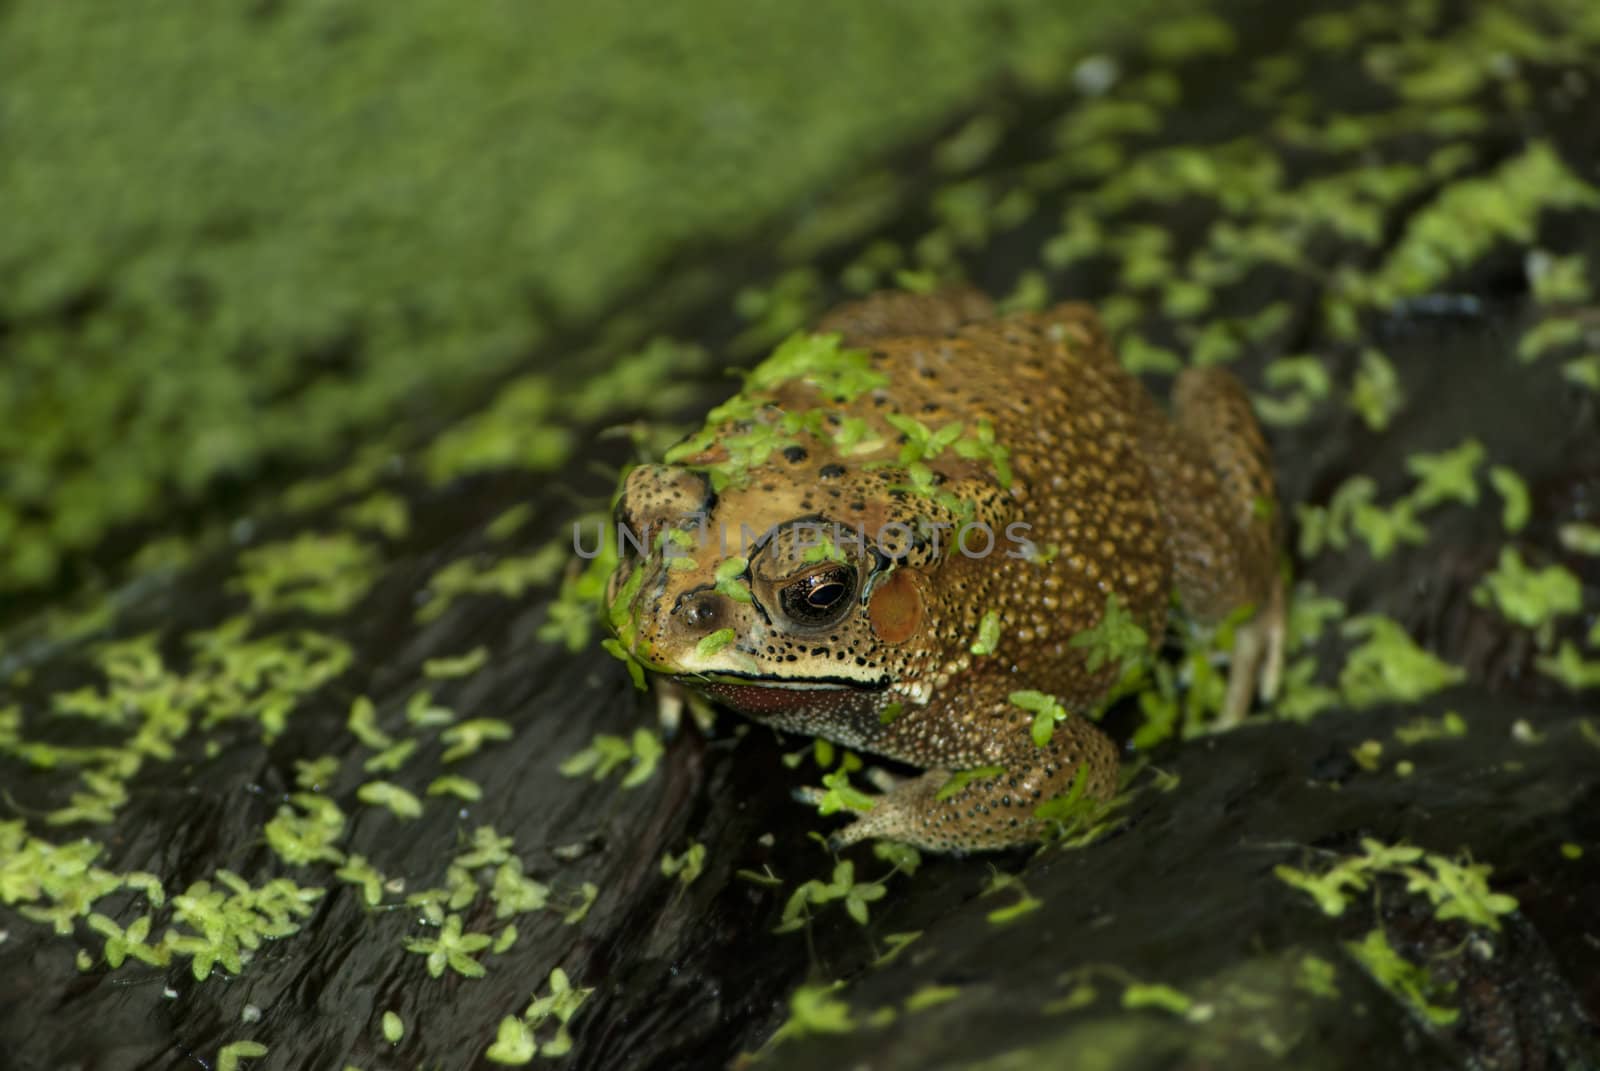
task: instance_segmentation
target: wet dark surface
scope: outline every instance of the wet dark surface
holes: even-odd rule
[[[1389,614],[1425,649],[1469,671],[1467,683],[1412,706],[1326,712],[1306,724],[1269,723],[1159,749],[1150,757],[1178,783],[1162,792],[1149,772],[1116,833],[1082,850],[926,860],[914,877],[895,877],[864,928],[832,904],[800,933],[771,934],[796,884],[831,874],[835,860],[806,833],[829,825],[789,796],[818,772],[781,758],[807,745],[722,716],[710,739],[689,728],[672,740],[656,775],[636,789],[558,775],[557,765],[600,732],[627,735],[650,714],[617,662],[594,648],[579,656],[535,637],[550,589],[513,601],[465,598],[426,627],[411,622],[420,593],[438,567],[469,552],[526,553],[567,535],[570,517],[603,502],[629,447],[588,427],[581,461],[560,476],[474,476],[434,491],[402,466],[388,485],[412,504],[412,532],[391,542],[375,589],[333,628],[354,648],[353,667],[294,710],[289,730],[270,746],[223,726],[220,755],[151,767],[132,781],[99,865],[159,872],[170,893],[225,866],[258,882],[281,871],[259,831],[294,787],[296,759],[349,758],[328,794],[348,802],[367,775],[344,721],[354,697],[367,694],[391,723],[418,688],[423,660],[487,645],[490,665],[463,681],[431,682],[438,703],[512,724],[514,745],[487,749],[452,770],[480,783],[484,800],[399,824],[378,808],[355,808],[341,846],[417,889],[443,882],[445,862],[483,824],[513,838],[528,873],[565,897],[592,881],[600,895],[579,924],[545,911],[516,917],[521,939],[479,979],[428,978],[423,957],[403,951],[418,912],[398,906],[371,913],[351,885],[333,885],[299,934],[265,947],[241,975],[194,980],[187,966],[74,969],[74,944],[0,906],[0,1069],[209,1067],[220,1045],[246,1035],[271,1045],[260,1067],[468,1067],[555,966],[596,991],[574,1020],[569,1068],[715,1068],[761,1048],[786,1017],[795,986],[843,980],[856,1030],[775,1045],[762,1067],[1081,1067],[1580,1068],[1600,1064],[1600,734],[1596,703],[1535,672],[1532,637],[1468,594],[1509,539],[1532,560],[1561,563],[1585,581],[1585,610],[1556,633],[1580,641],[1599,601],[1600,561],[1562,550],[1556,528],[1600,510],[1600,447],[1594,394],[1512,355],[1532,316],[1519,250],[1508,247],[1451,281],[1448,294],[1364,322],[1362,343],[1380,347],[1400,372],[1408,401],[1385,432],[1373,432],[1343,403],[1324,403],[1306,424],[1272,431],[1284,500],[1322,502],[1351,474],[1371,474],[1385,503],[1410,486],[1403,459],[1475,437],[1527,480],[1534,504],[1529,527],[1509,538],[1486,483],[1479,504],[1429,512],[1429,541],[1376,561],[1361,544],[1294,564],[1295,573],[1356,612]],[[1271,872],[1356,852],[1364,836],[1472,857],[1521,905],[1496,935],[1441,920],[1394,880],[1331,918]],[[1220,310],[1244,314],[1286,299],[1295,315],[1270,342],[1247,347],[1235,370],[1256,387],[1270,357],[1315,352],[1345,392],[1361,347],[1320,335],[1316,280],[1263,270],[1224,291]],[[234,565],[227,551],[129,596],[116,635],[211,628],[239,606],[222,588]],[[729,311],[736,284],[774,270],[766,239],[711,255],[709,298],[635,305],[644,325],[723,350],[742,326]],[[1399,951],[1455,984],[1456,1023],[1431,1027],[1359,969],[1343,947],[1378,926]],[[1228,93],[1234,58],[1196,63],[1168,128],[1189,141],[1256,133],[1267,118]],[[959,256],[969,276],[996,294],[1009,290],[1074,194],[1052,190],[1022,222]],[[1484,173],[1538,132],[1551,137],[1574,170],[1595,179],[1594,131],[1568,114],[1539,111],[1500,115],[1475,141]],[[1203,1021],[1118,1008],[1123,982],[1096,974],[1097,1002],[1071,1012],[1044,1012],[1089,967],[1177,988],[1212,1009]],[[1005,186],[1050,151],[1047,124],[1068,102],[1007,99],[996,105],[1013,131],[985,171]],[[64,805],[71,785],[0,757],[7,819]],[[914,206],[934,185],[923,147],[892,159],[909,207],[880,234],[913,243],[931,219]],[[1346,65],[1317,60],[1305,77],[1337,111],[1379,106],[1384,99]],[[47,708],[50,694],[84,685],[83,669],[66,654],[43,657],[10,700]],[[1541,241],[1600,262],[1600,216],[1550,216]],[[1117,290],[1106,263],[1091,259],[1050,275],[1052,293],[1099,299]],[[1469,723],[1466,736],[1403,746],[1390,735],[1405,720],[1454,710]],[[1043,907],[1004,925],[987,918],[1018,894],[981,895],[997,870],[1016,874]],[[694,840],[708,846],[705,873],[686,888],[661,877],[659,860]],[[1279,48],[1286,19],[1244,4],[1246,55]],[[1306,953],[1335,964],[1338,997],[1317,997],[1294,985]],[[1156,216],[1179,240],[1204,233],[1212,209],[1185,201]],[[507,543],[490,544],[482,525],[518,502],[532,502],[535,519]],[[1327,241],[1313,259],[1370,267],[1382,254]],[[721,371],[704,373],[686,420],[728,393]],[[1332,627],[1314,649],[1330,681],[1348,644]],[[288,536],[327,517],[263,520],[254,539]],[[930,985],[959,989],[946,1003],[907,1012],[904,1001]],[[1350,752],[1368,738],[1385,742],[1381,769],[1363,770]],[[484,901],[461,912],[467,928],[490,933],[500,925]],[[409,1025],[397,1047],[382,1040],[377,1019],[392,1009]],[[577,376],[577,340],[540,361]],[[863,880],[889,868],[861,848],[849,854]],[[815,261],[829,279],[860,250],[855,245]],[[772,889],[734,876],[766,867],[786,883]],[[887,934],[922,933],[889,964]],[[1385,231],[1392,242],[1421,201],[1403,205]],[[411,762],[437,765],[441,744],[425,742]],[[1170,346],[1179,336],[1152,320],[1145,335]],[[72,724],[55,741],[87,743],[93,732]],[[1285,149],[1291,174],[1319,166]],[[1426,156],[1422,142],[1392,148],[1402,159]],[[883,1007],[898,1009],[892,1024],[867,1025]],[[262,632],[295,625],[287,615],[262,621]],[[240,1026],[247,1005],[261,1010],[260,1024]],[[96,906],[111,915],[133,896]]]

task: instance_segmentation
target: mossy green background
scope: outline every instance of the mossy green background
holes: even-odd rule
[[[539,352],[554,327],[586,324],[688,244],[736,238],[815,189],[857,172],[1003,78],[1044,86],[1067,78],[1084,44],[1155,4],[997,0],[881,3],[709,0],[663,5],[614,0],[568,4],[269,0],[222,6],[191,0],[20,1],[0,8],[0,206],[0,593],[46,585],[125,522],[166,524],[223,476],[249,479],[265,461],[312,462],[393,416],[407,398],[447,407],[499,370]]]

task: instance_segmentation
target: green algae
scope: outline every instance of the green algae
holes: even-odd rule
[[[410,507],[404,499],[392,493],[378,492],[341,510],[339,517],[354,527],[371,529],[392,540],[401,540],[410,532],[411,524]]]
[[[1589,278],[1587,257],[1581,254],[1559,256],[1542,249],[1537,249],[1529,253],[1526,262],[1526,271],[1534,299],[1539,305],[1555,305],[1580,304],[1590,300],[1593,292]]]
[[[1351,407],[1357,412],[1372,431],[1379,432],[1386,430],[1405,402],[1405,396],[1398,374],[1389,359],[1377,350],[1369,347],[1362,350],[1358,369],[1353,381],[1348,400]]]
[[[789,1039],[796,1039],[810,1035],[848,1033],[857,1027],[849,1004],[831,996],[844,986],[841,981],[830,984],[798,987],[789,997],[789,1015],[773,1035],[769,1044],[776,1044]]]
[[[1163,19],[1154,24],[1145,43],[1150,56],[1160,61],[1172,63],[1207,55],[1226,54],[1235,50],[1237,39],[1233,27],[1221,17],[1210,14],[1192,14]]]
[[[0,320],[24,329],[9,340],[8,381],[31,389],[0,391],[0,457],[10,478],[0,526],[17,525],[0,568],[0,590],[44,584],[117,525],[199,497],[211,480],[258,472],[268,459],[328,459],[346,435],[380,429],[400,405],[423,394],[459,402],[570,319],[593,316],[692,235],[740,233],[881,145],[936,118],[1012,63],[1040,83],[1059,81],[1085,18],[1033,0],[963,1],[937,21],[889,8],[868,17],[842,3],[812,4],[756,26],[745,8],[718,0],[640,14],[612,4],[569,10],[467,11],[433,1],[397,17],[372,18],[369,6],[221,12],[181,3],[152,23],[112,5],[71,11],[34,3],[12,12],[0,62],[8,70],[12,166],[0,186],[17,222],[0,241]],[[728,99],[742,102],[739,121],[706,123]],[[818,52],[829,55],[830,78],[808,76]],[[555,61],[524,63],[530,39]],[[587,53],[611,56],[604,70],[576,60]],[[643,37],[675,44],[642,50]]]
[[[935,798],[941,801],[952,798],[973,783],[989,781],[1006,774],[1005,766],[990,765],[969,769],[955,771],[936,793]]]
[[[509,468],[525,468],[534,472],[556,469],[570,456],[576,445],[571,430],[551,423],[558,398],[555,388],[545,376],[529,376],[502,389],[491,407],[442,433],[427,449],[422,460],[426,474],[437,485],[474,473]]]
[[[1526,332],[1518,342],[1517,358],[1524,363],[1533,363],[1550,351],[1571,347],[1584,337],[1584,324],[1578,319],[1556,317],[1542,320]]]
[[[641,785],[653,775],[664,751],[659,737],[649,729],[639,728],[627,739],[611,734],[597,734],[589,746],[564,760],[559,767],[561,774],[569,777],[590,776],[596,780],[604,780],[616,770],[627,764],[628,770],[619,787],[630,789]]]
[[[1154,1008],[1193,1022],[1201,1022],[1210,1017],[1212,1010],[1209,1006],[1201,1004],[1186,994],[1169,985],[1157,983],[1131,983],[1124,988],[1121,998],[1121,1006],[1127,1010]]]
[[[1341,916],[1354,900],[1353,894],[1375,892],[1375,885],[1380,877],[1404,877],[1408,894],[1422,894],[1435,910],[1435,917],[1442,921],[1458,919],[1493,932],[1500,932],[1500,917],[1517,910],[1517,899],[1506,894],[1493,892],[1486,881],[1492,869],[1486,865],[1459,861],[1406,844],[1387,845],[1370,838],[1362,840],[1362,853],[1343,857],[1326,870],[1314,873],[1279,864],[1273,872],[1281,881],[1311,896],[1325,915]]]
[[[1392,992],[1429,1024],[1436,1026],[1450,1025],[1459,1018],[1461,1010],[1434,1002],[1450,995],[1455,986],[1440,984],[1427,967],[1408,960],[1392,947],[1383,930],[1370,930],[1361,942],[1346,942],[1346,950],[1373,978],[1379,985]]]
[[[814,796],[818,814],[824,816],[843,812],[852,813],[865,813],[876,807],[878,799],[854,787],[849,780],[849,768],[842,768],[820,778],[823,789]]]
[[[375,780],[362,784],[356,792],[357,799],[372,806],[384,808],[397,818],[404,819],[412,819],[422,815],[423,805],[417,796],[403,787],[387,781]]]
[[[438,619],[458,599],[467,595],[493,594],[506,598],[517,598],[533,587],[547,584],[556,577],[567,563],[566,548],[557,542],[529,555],[502,558],[493,561],[470,558],[457,559],[434,574],[427,583],[428,598],[414,615],[419,625]]]
[[[407,951],[427,956],[427,971],[432,978],[440,978],[447,968],[465,978],[480,978],[486,974],[486,968],[473,955],[487,948],[494,942],[491,935],[479,933],[463,933],[460,915],[452,914],[447,916],[436,937],[407,940],[405,946]]]
[[[1031,737],[1036,746],[1042,748],[1048,745],[1053,736],[1056,725],[1070,717],[1072,713],[1052,696],[1033,690],[1019,690],[1009,694],[1008,701],[1013,705],[1033,715],[1030,731]]]
[[[1389,300],[1436,290],[1451,274],[1479,260],[1496,242],[1532,243],[1540,214],[1550,210],[1600,205],[1600,192],[1574,174],[1546,141],[1536,141],[1485,177],[1464,179],[1450,185],[1410,220],[1399,241],[1373,276],[1373,293]]]
[[[1001,635],[1001,625],[998,611],[991,610],[986,612],[980,620],[977,638],[969,646],[969,652],[976,656],[986,657],[994,654],[997,649]]]
[[[660,872],[664,877],[675,878],[683,885],[687,886],[697,880],[703,872],[707,849],[703,843],[694,840],[681,855],[664,854],[660,862]]]
[[[1357,708],[1392,702],[1416,702],[1466,678],[1465,670],[1444,662],[1418,646],[1398,623],[1382,615],[1362,614],[1349,619],[1340,627],[1344,636],[1363,639],[1351,652],[1339,676],[1339,686],[1346,702]]]
[[[1574,553],[1590,556],[1600,556],[1600,526],[1581,522],[1570,522],[1560,526],[1557,532],[1559,541],[1564,548]]]
[[[1445,502],[1457,502],[1469,506],[1476,506],[1479,495],[1476,474],[1486,455],[1484,446],[1475,438],[1469,438],[1454,449],[1437,453],[1417,453],[1406,457],[1406,469],[1419,481],[1409,497],[1417,510],[1426,510]]]
[[[1600,394],[1600,354],[1591,354],[1567,362],[1563,367],[1563,376],[1568,380]]]
[[[1490,483],[1503,500],[1502,523],[1507,532],[1514,533],[1521,531],[1526,525],[1531,515],[1531,501],[1526,482],[1511,468],[1504,466],[1492,466],[1489,473]]]
[[[1007,893],[1015,894],[1015,899],[1008,905],[990,910],[985,916],[990,925],[999,926],[1008,925],[1040,909],[1045,904],[1031,894],[1018,876],[995,870],[983,891],[984,897]]]
[[[262,1043],[246,1040],[226,1044],[218,1050],[217,1063],[217,1071],[239,1071],[241,1062],[247,1059],[255,1059],[269,1054],[269,1047]]]
[[[229,586],[247,594],[253,611],[260,613],[297,609],[314,614],[329,615],[344,613],[364,596],[378,573],[380,557],[376,549],[344,533],[303,533],[292,540],[248,549],[238,556],[240,572]]]
[[[547,993],[543,996],[536,995],[520,1015],[503,1017],[498,1025],[495,1040],[485,1051],[484,1057],[497,1064],[516,1066],[527,1064],[537,1055],[558,1059],[573,1048],[569,1023],[594,991],[593,987],[582,988],[573,986],[566,972],[558,967],[552,969],[547,980]],[[536,1032],[553,1022],[555,1032],[541,1043],[536,1037]]]
[[[1448,504],[1476,507],[1480,496],[1478,473],[1488,454],[1477,438],[1469,437],[1453,448],[1436,452],[1417,452],[1406,457],[1405,468],[1416,480],[1411,490],[1386,506],[1378,503],[1378,481],[1367,475],[1350,476],[1335,489],[1325,506],[1298,502],[1293,508],[1300,526],[1298,553],[1308,559],[1328,549],[1343,551],[1352,545],[1353,537],[1362,539],[1375,559],[1385,559],[1403,544],[1423,545],[1429,534],[1419,515]],[[1508,531],[1517,532],[1527,523],[1530,506],[1526,485],[1512,469],[1498,464],[1489,468],[1489,483],[1503,498],[1502,522]]]
[[[1262,374],[1266,386],[1274,390],[1289,392],[1282,396],[1252,395],[1253,406],[1259,419],[1266,424],[1274,426],[1291,426],[1303,423],[1311,417],[1318,404],[1330,396],[1332,380],[1323,362],[1315,356],[1278,357],[1268,365]]]
[[[1430,740],[1455,738],[1466,735],[1467,731],[1466,723],[1458,713],[1451,711],[1437,718],[1422,717],[1416,718],[1395,729],[1393,735],[1402,745],[1410,745]]]
[[[1473,589],[1472,598],[1475,604],[1496,607],[1507,619],[1520,626],[1534,630],[1541,648],[1548,648],[1552,640],[1554,621],[1564,615],[1577,613],[1583,609],[1582,585],[1578,578],[1561,566],[1553,565],[1538,569],[1529,568],[1515,547],[1506,545],[1502,550],[1496,567]]]
[[[481,645],[460,656],[428,659],[423,664],[423,676],[431,679],[450,679],[469,676],[481,669],[488,662],[489,652],[487,647]]]

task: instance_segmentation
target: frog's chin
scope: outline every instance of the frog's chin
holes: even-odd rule
[[[881,689],[870,684],[823,680],[760,681],[726,678],[713,680],[700,679],[683,681],[710,699],[754,718],[761,718],[801,713],[838,713],[875,706],[879,702]]]

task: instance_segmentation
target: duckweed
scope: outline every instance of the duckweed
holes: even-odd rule
[[[1582,610],[1582,585],[1574,575],[1558,564],[1535,570],[1526,565],[1515,547],[1507,546],[1502,549],[1497,566],[1473,589],[1472,598],[1477,605],[1493,605],[1509,620],[1521,626],[1535,630],[1541,647],[1548,647],[1553,637],[1553,622],[1558,617]]]
[[[1008,701],[1013,705],[1034,715],[1030,731],[1035,746],[1042,748],[1048,745],[1053,735],[1055,726],[1072,715],[1055,697],[1033,690],[1020,690],[1009,694]]]
[[[970,651],[974,656],[985,657],[995,654],[1001,635],[1001,629],[998,611],[989,610],[981,618],[977,637],[969,646]]]
[[[1490,468],[1489,475],[1490,483],[1503,500],[1502,523],[1507,532],[1514,533],[1521,531],[1526,525],[1531,515],[1531,502],[1526,483],[1512,468],[1497,465]]]
[[[488,648],[481,645],[460,656],[435,658],[426,660],[423,665],[423,676],[432,679],[449,679],[469,676],[481,669],[488,661],[489,653]]]
[[[405,941],[407,951],[427,956],[427,971],[432,978],[440,978],[447,968],[466,978],[479,978],[486,974],[486,968],[472,955],[490,946],[494,938],[487,934],[463,932],[463,924],[459,915],[451,914],[446,917],[436,938],[416,938]]]
[[[1417,646],[1399,624],[1381,614],[1362,614],[1347,620],[1340,629],[1346,637],[1364,638],[1362,643],[1351,651],[1339,676],[1339,686],[1346,702],[1358,708],[1393,702],[1415,702],[1465,679],[1465,671],[1442,661]]]
[[[547,993],[543,996],[536,995],[520,1016],[506,1016],[499,1023],[495,1040],[485,1052],[485,1057],[493,1062],[508,1065],[525,1065],[537,1054],[556,1059],[570,1052],[572,1045],[569,1023],[594,991],[592,987],[584,988],[574,987],[564,970],[553,968],[547,980]],[[556,1024],[555,1032],[547,1041],[539,1042],[534,1035],[552,1021]]]
[[[217,1060],[217,1071],[238,1071],[242,1061],[267,1056],[270,1050],[267,1045],[253,1041],[239,1041],[226,1044],[219,1050]]]
[[[1424,510],[1445,502],[1457,502],[1469,506],[1476,505],[1479,493],[1475,475],[1486,455],[1484,445],[1470,437],[1453,450],[1432,454],[1422,453],[1410,455],[1406,460],[1407,471],[1417,478],[1418,484],[1411,496],[1416,509]]]
[[[1600,203],[1600,192],[1573,174],[1547,142],[1534,140],[1518,155],[1504,162],[1489,176],[1460,180],[1446,187],[1407,223],[1404,234],[1373,277],[1374,292],[1392,299],[1439,290],[1452,273],[1477,261],[1498,241],[1525,243],[1532,242],[1539,214],[1552,209],[1591,207]]]
[[[663,856],[659,865],[663,877],[675,878],[682,884],[686,886],[693,883],[702,874],[707,851],[704,844],[694,840],[681,855],[674,856],[669,853]]]
[[[1459,1019],[1459,1009],[1434,1002],[1454,991],[1454,984],[1444,985],[1436,981],[1426,966],[1416,964],[1402,956],[1392,947],[1382,930],[1371,930],[1361,942],[1345,942],[1345,949],[1373,978],[1378,984],[1391,991],[1424,1020],[1435,1026],[1447,1026]]]
[[[1120,1006],[1128,1010],[1155,1008],[1191,1021],[1203,1021],[1211,1016],[1211,1007],[1199,1004],[1190,997],[1174,987],[1157,983],[1131,983],[1123,990]]]
[[[315,614],[330,615],[345,612],[366,594],[377,574],[380,557],[374,548],[348,535],[305,533],[287,542],[271,544],[241,552],[238,559],[242,572],[229,586],[248,595],[254,612],[269,612],[296,609]]]
[[[495,595],[510,599],[518,598],[530,588],[547,584],[556,578],[568,561],[567,547],[554,542],[531,555],[509,557],[490,562],[471,558],[458,559],[436,572],[427,583],[428,598],[414,615],[418,624],[426,624],[442,616],[458,598],[470,595]]]
[[[972,783],[987,781],[1006,774],[1005,766],[990,765],[964,770],[955,771],[936,793],[935,799],[941,801],[952,798]]]
[[[407,819],[419,817],[422,812],[422,803],[414,794],[402,787],[386,781],[377,780],[364,783],[357,791],[357,796],[362,802],[387,809],[398,818]]]
[[[786,901],[779,925],[774,929],[773,933],[786,933],[802,929],[811,919],[810,909],[835,902],[843,903],[848,915],[861,926],[869,921],[869,905],[883,898],[888,891],[882,882],[856,882],[854,862],[843,860],[835,864],[831,880],[826,883],[813,879],[801,884]]]
[[[989,911],[985,917],[991,925],[1006,925],[1041,908],[1044,902],[1031,895],[1017,876],[995,871],[981,895],[988,896],[1009,892],[1016,894],[1016,899],[1009,905]]]
[[[1392,364],[1381,352],[1369,347],[1361,350],[1360,363],[1349,396],[1349,403],[1371,430],[1378,433],[1385,430],[1404,403],[1404,395],[1399,378]]]
[[[640,727],[628,738],[607,734],[597,734],[590,745],[562,762],[559,769],[563,776],[574,777],[589,775],[595,780],[604,780],[626,763],[630,768],[620,784],[622,788],[629,789],[641,785],[651,777],[665,752],[659,737],[650,730]]]
[[[1541,656],[1535,660],[1538,671],[1557,680],[1566,687],[1575,691],[1600,688],[1600,659],[1586,659],[1579,650],[1577,645],[1569,640],[1562,640],[1554,656]]]
[[[849,1004],[832,997],[843,987],[842,981],[824,985],[801,985],[789,997],[789,1016],[773,1035],[772,1044],[805,1036],[849,1033],[857,1028]]]

